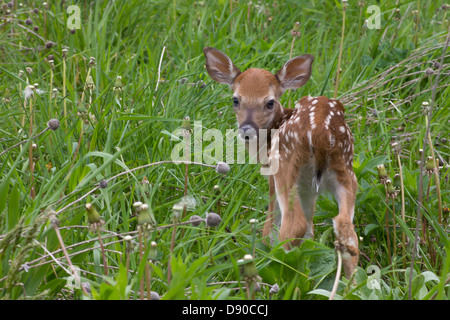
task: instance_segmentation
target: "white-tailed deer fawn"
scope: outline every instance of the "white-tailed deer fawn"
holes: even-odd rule
[[[277,134],[268,134],[267,145],[269,161],[278,161],[278,171],[269,176],[269,201],[268,216],[263,229],[263,237],[271,236],[275,215],[276,201],[281,213],[281,223],[278,236],[281,241],[288,240],[284,247],[298,246],[303,238],[313,237],[313,218],[316,198],[320,192],[327,190],[332,193],[339,205],[339,214],[332,220],[336,238],[336,249],[341,251],[346,276],[348,279],[358,263],[358,239],[352,224],[357,186],[357,180],[352,168],[353,156],[353,137],[345,121],[343,105],[337,100],[320,97],[304,97],[297,102],[294,109],[283,108],[278,100],[286,90],[299,88],[309,80],[314,57],[307,54],[290,59],[275,75],[263,69],[250,68],[242,73],[226,54],[214,48],[206,47],[204,51],[207,72],[217,82],[229,85],[233,92],[233,107],[236,114],[241,136],[248,141],[258,136],[259,129],[278,129]]]

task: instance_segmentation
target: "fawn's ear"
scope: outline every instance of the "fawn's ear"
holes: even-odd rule
[[[241,72],[233,63],[227,55],[220,51],[214,48],[210,47],[205,47],[203,50],[205,57],[206,63],[206,67],[207,71],[211,78],[220,83],[227,84],[231,86],[233,84],[234,80]]]
[[[276,73],[276,77],[282,86],[283,90],[292,89],[296,89],[304,85],[309,79],[311,75],[312,64],[314,60],[314,56],[308,54],[303,55],[295,57],[286,62],[286,64]]]

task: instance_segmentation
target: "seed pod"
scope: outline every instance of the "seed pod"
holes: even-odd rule
[[[203,220],[200,216],[196,215],[192,215],[190,218],[191,224],[194,226],[199,226]]]
[[[224,174],[229,172],[230,168],[228,164],[224,162],[218,162],[217,166],[216,167],[216,172],[218,173],[222,173]]]
[[[425,165],[426,172],[429,174],[433,173],[436,168],[436,164],[433,158],[434,157],[429,156]]]
[[[175,221],[177,221],[179,220],[184,209],[184,206],[182,204],[178,203],[173,206],[173,213]]]
[[[395,174],[393,179],[393,183],[394,187],[399,188],[401,187],[401,183],[400,174]]]
[[[160,297],[158,293],[154,291],[151,291],[150,294],[150,300],[160,300]]]
[[[114,84],[113,91],[119,93],[117,92],[121,92],[123,87],[122,78],[121,76],[117,76]]]
[[[157,257],[157,252],[156,248],[157,246],[156,242],[152,241],[150,247],[148,256],[148,260],[151,261],[156,261]]]
[[[92,76],[89,76],[86,81],[86,84],[87,88],[92,90],[95,89],[95,86]]]
[[[246,254],[248,255],[245,255],[243,260],[244,262],[243,269],[243,273],[244,277],[253,277],[258,276],[258,273],[256,268],[254,264],[253,258],[250,254]]]
[[[138,220],[138,225],[141,226],[147,224],[151,224],[152,222],[151,216],[150,213],[150,209],[148,205],[146,204],[142,204],[140,207],[139,211]]]
[[[378,173],[378,177],[381,183],[384,184],[385,184],[388,177],[385,167],[383,164],[377,166]]]
[[[104,222],[101,218],[99,214],[95,208],[91,203],[87,203],[85,207],[86,207],[87,211],[88,222],[90,225],[91,231],[94,232],[104,224]]]
[[[107,181],[103,179],[103,181],[102,179],[99,183],[99,187],[103,189],[107,188]]]
[[[208,213],[206,217],[206,225],[209,227],[215,227],[219,225],[221,221],[221,217],[217,214],[213,212],[209,213]]]
[[[389,178],[388,180],[387,178],[386,183],[386,187],[387,193],[389,198],[396,198],[398,192],[397,191]]]
[[[187,116],[183,119],[182,124],[182,128],[186,130],[190,130],[191,128],[190,118],[191,117]]]
[[[60,123],[58,119],[50,119],[47,124],[48,127],[50,127],[50,129],[54,131],[58,129],[60,125]]]

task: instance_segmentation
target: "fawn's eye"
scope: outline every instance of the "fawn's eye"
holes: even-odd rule
[[[238,107],[239,106],[239,102],[238,98],[234,97],[233,98],[233,107]]]
[[[275,102],[274,100],[270,100],[267,104],[266,107],[268,110],[272,110],[274,108]]]

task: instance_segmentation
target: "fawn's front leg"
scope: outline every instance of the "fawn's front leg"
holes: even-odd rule
[[[281,170],[274,177],[275,188],[277,200],[281,211],[281,224],[279,234],[279,240],[282,241],[292,239],[291,241],[284,244],[285,249],[289,249],[294,246],[298,246],[302,243],[300,238],[304,237],[307,230],[307,221],[301,205],[297,187],[297,175],[286,174],[290,172]]]

